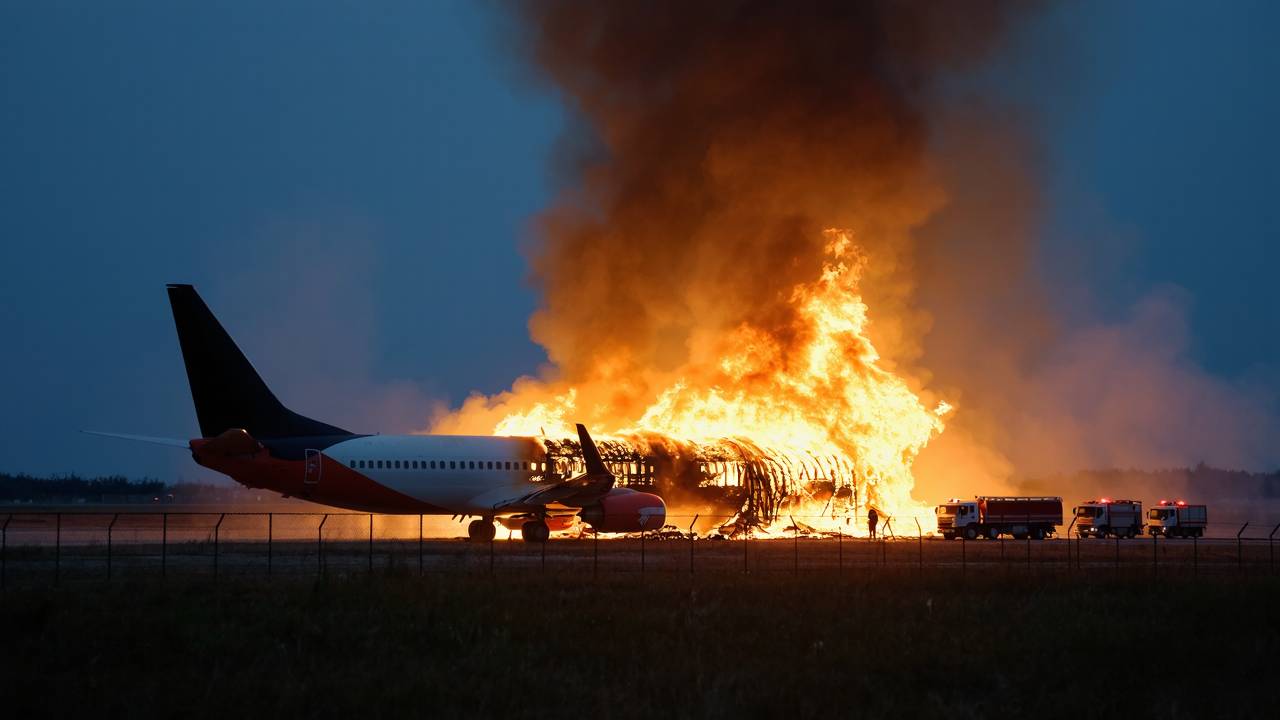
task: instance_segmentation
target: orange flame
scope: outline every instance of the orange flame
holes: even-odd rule
[[[884,514],[917,516],[927,533],[935,529],[929,507],[912,499],[912,462],[933,436],[944,430],[944,419],[953,409],[945,401],[929,410],[903,379],[878,365],[879,356],[867,336],[868,310],[858,289],[867,258],[855,246],[849,231],[827,230],[824,262],[820,278],[796,285],[786,300],[795,309],[795,339],[785,344],[767,330],[747,322],[713,340],[714,367],[692,368],[660,392],[639,418],[595,417],[595,430],[601,437],[657,434],[695,443],[712,443],[738,438],[793,466],[810,469],[804,476],[818,479],[831,463],[852,469],[862,498]],[[511,395],[502,399],[501,407],[510,411],[491,430],[496,435],[572,437],[575,417],[582,416],[577,386],[547,393],[540,387],[518,385]],[[823,507],[813,502],[793,509],[792,515],[820,529],[836,519],[816,520]]]

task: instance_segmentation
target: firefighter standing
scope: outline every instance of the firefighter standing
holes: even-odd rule
[[[874,539],[876,536],[876,532],[878,521],[878,512],[873,508],[869,508],[867,517],[868,519],[868,525],[870,537]]]

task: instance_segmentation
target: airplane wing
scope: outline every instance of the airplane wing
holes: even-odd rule
[[[526,495],[496,504],[494,509],[499,510],[556,504],[572,507],[581,507],[593,503],[614,487],[615,477],[604,464],[597,448],[584,425],[576,424],[587,472],[562,481],[545,485]]]
[[[160,445],[190,449],[190,444],[188,440],[173,438],[167,438],[103,432],[99,431],[85,430],[80,431],[86,434],[117,439],[122,439]]]

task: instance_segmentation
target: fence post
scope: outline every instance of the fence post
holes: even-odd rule
[[[792,521],[793,535],[793,574],[798,575],[799,568],[798,551],[798,536],[799,528],[793,516],[789,515],[789,519]]]
[[[1070,523],[1064,534],[1066,540],[1067,558],[1067,570],[1071,571],[1071,531],[1077,519],[1077,517],[1073,515]]]
[[[689,568],[691,576],[694,572],[694,549],[695,535],[693,529],[700,514],[695,514],[695,515],[689,526],[689,534],[690,564]]]
[[[220,537],[220,527],[225,517],[225,513],[221,513],[218,521],[215,525],[214,532],[214,572],[215,582],[218,577],[219,571]]]
[[[598,531],[593,526],[592,530],[593,540],[593,579],[598,578],[598,561],[599,535]]]
[[[7,588],[7,529],[13,517],[11,512],[6,518],[3,528],[0,528],[0,590]]]
[[[646,561],[645,544],[645,531],[642,526],[640,537],[640,546],[641,550],[640,557],[640,569],[642,576],[645,572]],[[544,563],[545,561],[545,554],[544,556]]]
[[[962,548],[962,577],[967,571],[967,539],[961,534]]]
[[[495,548],[496,528],[494,532],[488,540],[489,552],[489,570],[491,576],[494,573],[495,567]],[[420,566],[421,564],[421,558],[420,560]]]
[[[107,578],[110,583],[112,578],[113,552],[113,528],[118,518],[119,514],[115,513],[108,527],[107,558]]]
[[[268,576],[272,576],[273,566],[273,513],[268,512]]]
[[[1243,571],[1242,542],[1242,535],[1245,529],[1249,526],[1250,522],[1245,522],[1237,533],[1237,565],[1238,571]]]
[[[1152,533],[1153,551],[1153,577],[1158,576],[1158,544],[1156,535]]]
[[[419,528],[418,549],[419,571],[420,577],[424,572],[423,537],[423,514],[419,514]],[[493,565],[493,537],[489,538],[490,552],[490,570],[492,573]]]
[[[1269,563],[1270,565],[1270,569],[1274,572],[1275,561],[1274,546],[1274,537],[1277,531],[1280,530],[1280,524],[1277,524],[1268,536],[1269,543],[1270,557]]]
[[[913,518],[917,526],[918,542],[918,568],[922,573],[923,569],[923,550],[922,529],[917,518]]]
[[[61,545],[61,513],[56,513],[56,536],[55,559],[55,587],[60,583],[60,567]]]
[[[322,575],[326,574],[326,567],[324,555],[323,536],[323,528],[327,521],[329,514],[324,514],[317,530],[317,553],[318,573]]]
[[[843,530],[837,524],[838,564],[838,575],[843,575],[843,552],[842,548]]]
[[[744,546],[743,555],[743,573],[745,574],[749,573],[748,550],[749,552],[749,528],[746,528],[743,533]]]
[[[1120,539],[1118,533],[1115,537],[1115,549],[1114,566],[1117,576],[1119,575],[1120,553]]]
[[[1026,562],[1028,573],[1031,571],[1031,541],[1033,532],[1030,524],[1029,511],[1026,515]]]
[[[367,561],[368,573],[372,575],[373,569],[373,549],[374,517],[372,513],[369,513],[368,518],[368,548]]]
[[[1198,537],[1194,535],[1192,536],[1193,544],[1193,575],[1198,577]]]

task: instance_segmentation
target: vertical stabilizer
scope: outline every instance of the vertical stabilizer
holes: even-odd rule
[[[169,284],[167,288],[202,436],[215,437],[228,429],[241,428],[256,438],[349,435],[348,431],[302,416],[284,407],[270,390],[191,285]]]

